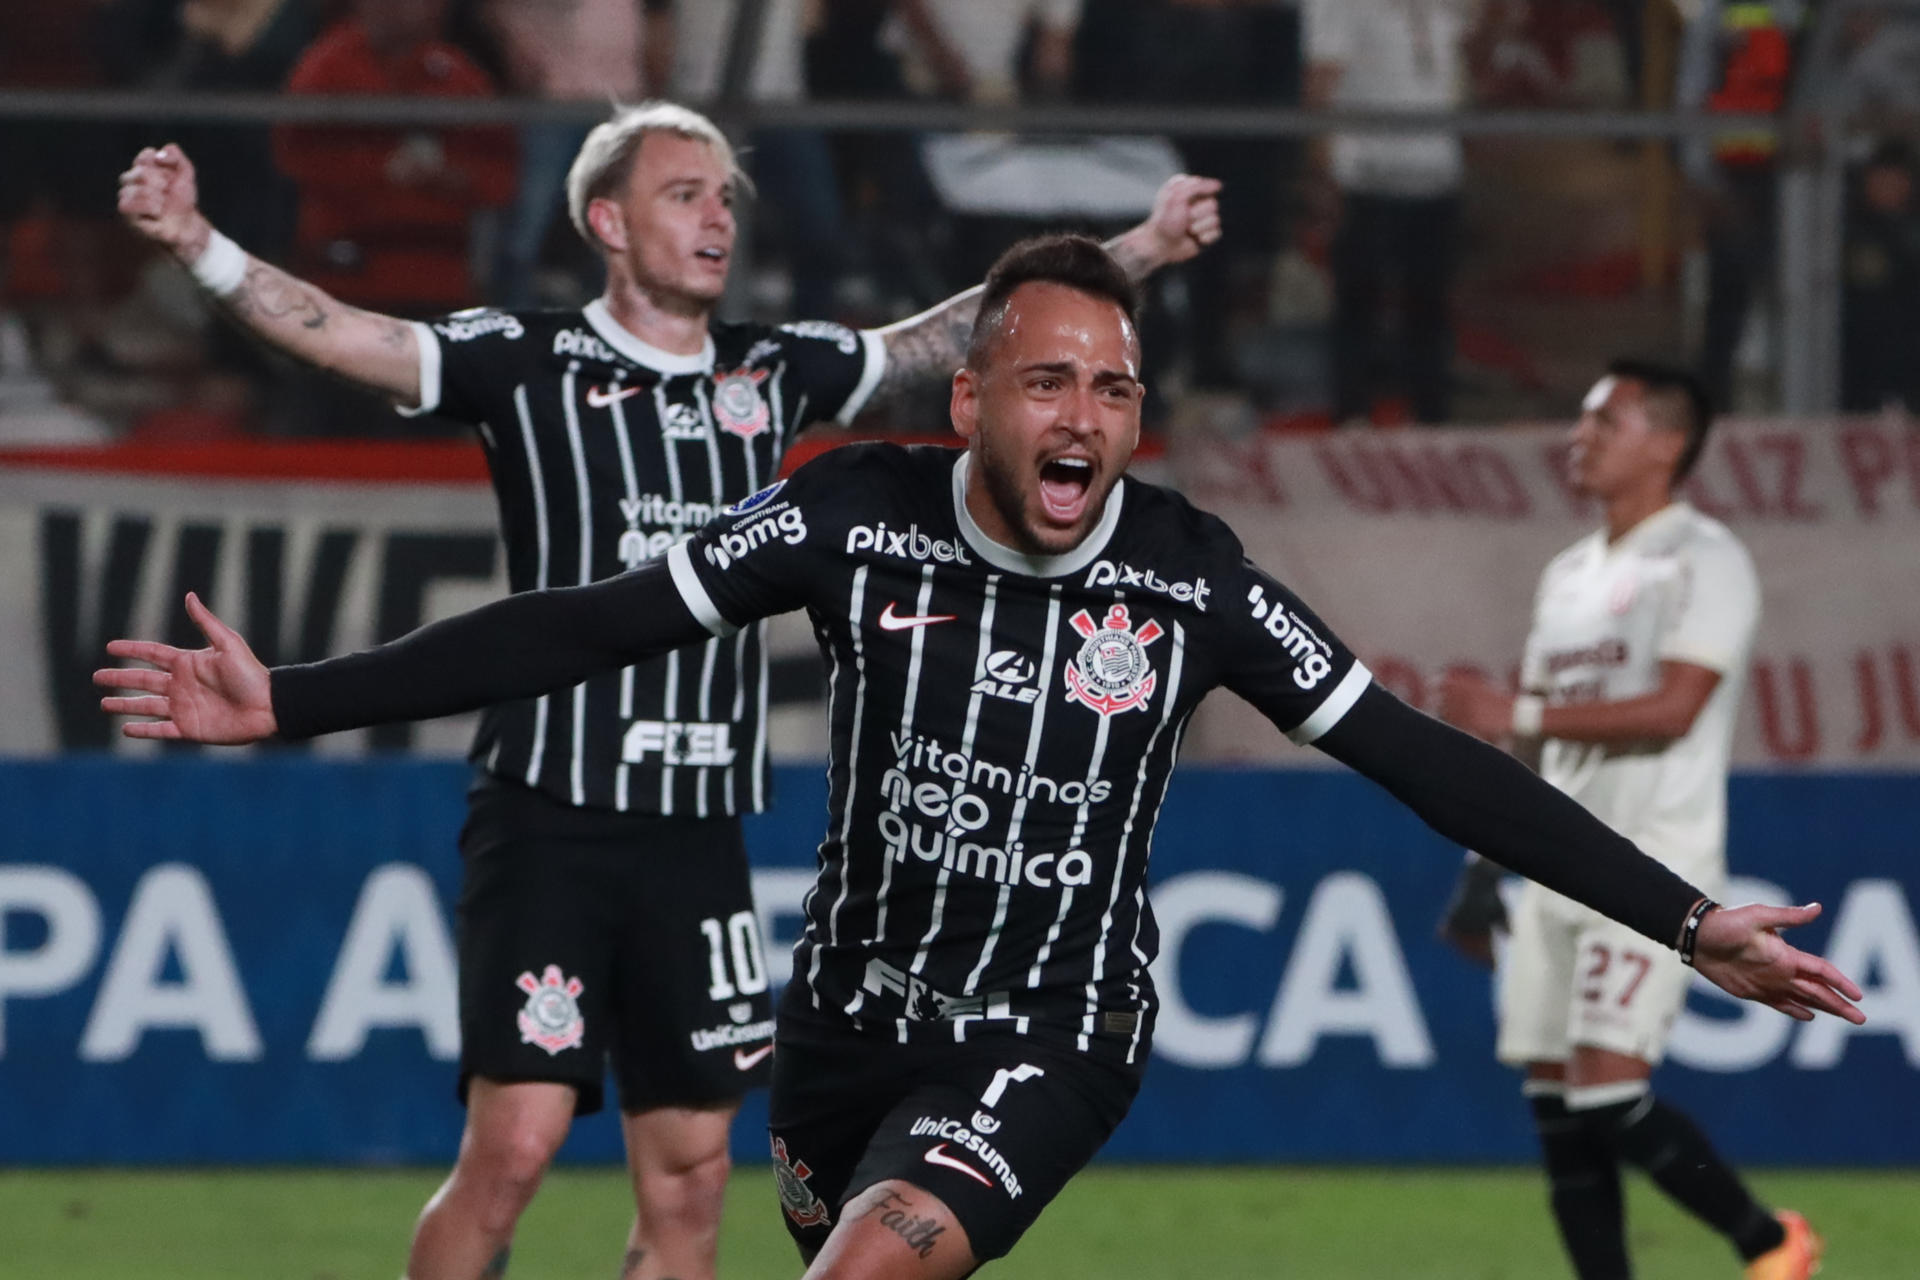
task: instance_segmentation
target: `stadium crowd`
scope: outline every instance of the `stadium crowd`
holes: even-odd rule
[[[964,288],[1013,237],[1042,226],[1114,231],[1139,216],[1074,191],[1107,184],[1134,202],[1176,168],[1221,177],[1226,242],[1152,292],[1156,389],[1147,422],[1161,429],[1192,413],[1244,424],[1485,421],[1558,412],[1599,344],[1690,350],[1721,404],[1768,408],[1780,334],[1769,324],[1780,175],[1797,135],[1731,136],[1674,148],[1679,195],[1667,200],[1635,143],[1406,133],[1076,140],[760,127],[740,136],[758,192],[732,312],[877,323]],[[287,123],[8,118],[0,138],[10,180],[0,198],[0,402],[12,442],[208,435],[390,433],[392,418],[320,382],[291,376],[211,322],[182,275],[143,250],[114,217],[115,178],[138,147],[177,140],[198,162],[203,208],[240,243],[351,302],[417,316],[465,304],[575,304],[598,289],[595,258],[559,217],[564,170],[588,124],[543,115],[514,124],[404,128]],[[1443,0],[1412,6],[1365,0],[767,0],[741,90],[751,104],[912,100],[1421,111],[1648,106],[1778,115],[1796,104],[1814,16],[1809,4],[1741,5],[1737,24],[1722,0]],[[722,93],[738,0],[16,0],[0,9],[0,88],[495,97],[584,103],[661,96],[710,104]],[[1844,408],[1920,410],[1920,223],[1907,138],[1920,118],[1920,14],[1867,7],[1848,19],[1823,93],[1862,128],[1851,156],[1841,310]],[[1035,205],[1033,175],[1052,173],[1053,199]],[[1666,232],[1645,227],[1655,205],[1668,210]]]

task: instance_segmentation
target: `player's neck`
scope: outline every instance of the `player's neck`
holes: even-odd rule
[[[1618,542],[1642,522],[1674,502],[1674,497],[1668,485],[1657,485],[1615,496],[1607,501],[1605,510],[1608,539],[1609,544]]]
[[[712,309],[643,289],[630,280],[610,273],[602,299],[608,313],[617,324],[648,345],[676,355],[697,355],[705,349]]]

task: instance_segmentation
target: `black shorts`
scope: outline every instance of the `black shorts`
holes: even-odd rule
[[[959,1044],[897,1044],[891,1037],[825,1028],[783,1015],[773,1076],[770,1127],[776,1180],[788,1230],[808,1259],[822,1247],[847,1202],[878,1182],[897,1178],[939,1197],[960,1221],[975,1258],[984,1261],[1004,1256],[1073,1175],[1086,1165],[1125,1116],[1140,1085],[1142,1068],[1116,1065],[1008,1032],[987,1032]]]
[[[631,815],[571,807],[530,789],[492,782],[475,789],[460,842],[466,873],[457,913],[462,1054],[459,1090],[463,1102],[470,1078],[567,1083],[578,1088],[577,1115],[598,1111],[610,1056],[624,1111],[726,1102],[767,1081],[773,1023],[739,820]]]

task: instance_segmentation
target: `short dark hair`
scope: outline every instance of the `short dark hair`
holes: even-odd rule
[[[1637,358],[1617,358],[1608,365],[1608,373],[1615,377],[1635,381],[1645,389],[1656,424],[1684,432],[1687,441],[1675,465],[1671,483],[1677,487],[1687,478],[1703,451],[1714,417],[1712,400],[1701,378],[1686,369],[1652,360]]]
[[[981,368],[993,339],[1004,320],[1009,298],[1020,285],[1033,282],[1057,283],[1116,304],[1138,332],[1139,293],[1121,265],[1096,240],[1081,234],[1050,234],[1023,239],[1005,251],[988,272],[965,357],[968,368]]]

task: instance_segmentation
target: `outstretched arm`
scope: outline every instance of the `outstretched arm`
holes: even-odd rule
[[[257,338],[299,360],[380,392],[403,404],[415,403],[420,391],[420,356],[417,337],[405,321],[343,304],[320,289],[248,254],[217,233],[198,207],[194,166],[177,144],[143,149],[120,179],[119,208],[128,225],[178,258],[228,314]]]
[[[1681,948],[1685,924],[1705,895],[1649,856],[1508,755],[1410,707],[1374,685],[1314,745],[1380,784],[1440,833],[1669,947]],[[1775,931],[1814,919],[1818,906],[1786,909],[1757,906],[1710,910],[1700,922],[1692,962],[1706,977],[1734,995],[1759,1001],[1805,1021],[1818,1009],[1860,1023],[1864,1015],[1850,1001],[1862,998],[1859,989],[1835,967],[1782,941]]]
[[[103,697],[102,709],[110,714],[151,717],[124,725],[125,736],[237,745],[275,735],[296,738],[384,723],[427,719],[565,688],[601,671],[615,669],[711,636],[686,608],[664,560],[638,570],[583,587],[517,594],[423,628],[374,649],[310,664],[265,668],[240,637],[190,593],[186,608],[210,643],[206,649],[184,650],[148,641],[116,640],[107,645],[110,655],[152,665],[97,670],[95,683],[139,695]]]
[[[1221,235],[1218,195],[1221,185],[1216,179],[1181,174],[1167,180],[1157,193],[1154,209],[1146,220],[1104,245],[1135,282],[1143,280],[1161,267],[1189,260]],[[977,285],[917,315],[877,330],[886,346],[887,368],[873,394],[876,400],[897,393],[927,378],[947,378],[963,363],[983,288]]]

